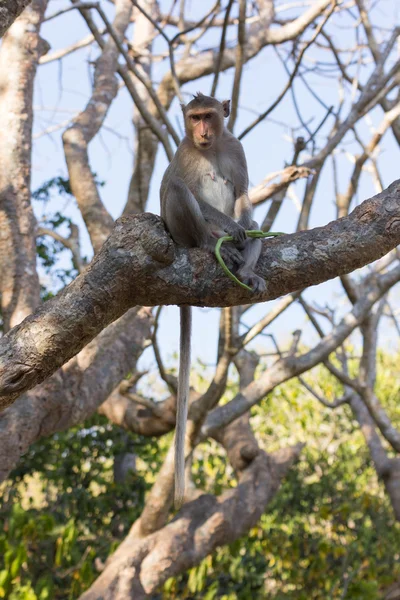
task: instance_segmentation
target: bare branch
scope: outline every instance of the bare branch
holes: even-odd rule
[[[157,340],[157,336],[159,321],[161,313],[163,307],[159,306],[157,309],[154,324],[153,330],[152,341],[153,349],[157,364],[160,376],[164,380],[171,392],[175,395],[177,394],[177,378],[166,372],[161,356]]]
[[[343,343],[346,338],[362,323],[375,303],[394,285],[400,280],[400,265],[390,272],[380,276],[375,286],[371,287],[365,295],[356,302],[351,313],[347,314],[341,322],[310,351],[300,356],[281,358],[275,363],[256,381],[251,384],[231,401],[223,406],[214,409],[210,414],[202,430],[202,436],[208,437],[221,427],[230,423],[248,410],[278,385],[294,377],[300,375],[328,358],[330,353]]]
[[[238,42],[233,87],[231,95],[231,111],[227,127],[231,131],[233,131],[237,116],[240,92],[240,88],[245,57],[246,29],[245,20],[246,22],[246,8],[247,4],[246,0],[239,0],[239,13],[238,36]]]
[[[215,69],[215,73],[210,94],[213,98],[215,96],[219,77],[221,69],[222,62],[225,49],[227,28],[229,20],[230,12],[233,5],[233,0],[229,0],[226,10],[222,29],[218,55],[217,56],[217,63]]]
[[[333,5],[328,11],[321,23],[317,26],[316,30],[309,41],[305,44],[296,59],[294,68],[285,86],[274,102],[256,119],[248,126],[245,129],[237,138],[241,140],[272,112],[279,104],[286,94],[288,90],[292,87],[293,82],[301,65],[304,56],[308,48],[313,44],[332,14],[336,6]]]
[[[141,13],[151,22],[154,27],[161,35],[164,38],[168,45],[170,62],[171,73],[176,94],[180,101],[183,102],[183,97],[181,92],[178,78],[176,72],[175,65],[173,44],[172,42],[165,33],[162,27],[159,26],[157,22],[153,19],[137,1],[138,0],[131,0],[134,6],[136,6]]]
[[[72,53],[83,48],[88,46],[96,40],[93,34],[89,34],[79,41],[64,48],[60,49],[41,57],[39,60],[39,65],[47,64],[54,61],[59,60]],[[103,31],[101,34],[105,33]]]

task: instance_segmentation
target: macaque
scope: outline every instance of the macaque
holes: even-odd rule
[[[161,215],[173,239],[177,244],[187,248],[198,247],[214,252],[218,237],[229,235],[233,237],[233,242],[223,244],[221,251],[223,258],[238,278],[258,292],[266,290],[265,281],[253,272],[261,251],[262,243],[260,239],[248,239],[245,230],[258,229],[257,223],[252,220],[252,212],[248,194],[248,176],[246,160],[241,143],[224,126],[224,118],[229,116],[230,100],[220,102],[213,98],[198,93],[188,105],[182,105],[186,134],[164,175],[160,189]],[[179,508],[183,502],[185,461],[184,451],[189,391],[191,319],[191,306],[181,306],[180,363],[179,369],[175,445],[175,507]]]

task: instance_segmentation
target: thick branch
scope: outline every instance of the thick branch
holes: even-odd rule
[[[2,0],[0,8],[0,39],[6,31],[12,24],[15,20],[22,12],[25,8],[32,0]]]
[[[20,398],[10,407],[0,414],[0,482],[6,477],[32,443],[39,439],[82,422],[93,414],[126,375],[135,368],[136,363],[142,352],[146,340],[150,334],[151,320],[148,311],[132,309],[105,330],[72,360],[45,382]]]
[[[0,285],[1,307],[5,331],[24,319],[39,303],[40,288],[36,268],[35,220],[30,201],[30,184],[33,111],[32,107],[33,87],[38,59],[48,50],[48,45],[40,38],[39,31],[48,0],[34,0],[8,31],[3,40],[0,51],[0,165]]]
[[[263,294],[253,295],[228,280],[212,255],[200,249],[189,250],[174,246],[160,219],[154,215],[148,214],[121,218],[117,223],[112,234],[86,271],[60,293],[0,340],[0,403],[4,407],[10,404],[18,395],[42,381],[80,350],[107,325],[135,305],[186,304],[205,306],[230,306],[270,300],[310,285],[314,285],[352,271],[380,258],[400,243],[400,181],[396,181],[387,190],[364,202],[347,217],[332,222],[326,226],[264,242],[257,271],[269,282]]]

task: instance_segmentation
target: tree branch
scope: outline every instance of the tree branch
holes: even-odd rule
[[[15,20],[22,12],[28,4],[30,4],[31,0],[3,0],[0,9],[0,39],[6,31],[12,24]]]
[[[23,392],[45,379],[80,350],[106,326],[134,305],[186,304],[204,306],[230,306],[267,301],[308,286],[314,285],[352,271],[380,258],[400,243],[400,181],[396,181],[386,190],[361,204],[347,217],[332,222],[326,226],[285,236],[264,243],[257,270],[268,281],[267,290],[262,294],[252,295],[227,279],[214,257],[204,250],[180,248],[174,245],[158,216],[147,214],[120,218],[112,234],[87,269],[68,286],[0,340],[0,405],[4,408]]]
[[[122,378],[135,368],[138,359],[150,334],[151,322],[148,311],[144,309],[137,310],[132,309],[105,330],[72,360],[59,370],[42,385],[32,390],[0,414],[0,482],[4,479],[17,463],[21,455],[26,452],[30,445],[42,437],[47,436],[82,422],[93,414],[119,384]]]

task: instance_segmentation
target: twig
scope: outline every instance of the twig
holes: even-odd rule
[[[317,27],[314,34],[301,50],[296,60],[294,69],[290,75],[287,83],[278,97],[273,103],[238,136],[238,139],[241,140],[272,112],[281,101],[292,86],[293,81],[298,71],[305,53],[309,47],[313,44],[333,12],[335,7],[332,6],[321,23]],[[285,66],[287,71],[286,64]]]
[[[300,292],[295,292],[297,293],[290,294],[280,300],[276,306],[262,319],[255,324],[246,334],[242,336],[241,342],[241,346],[244,347],[258,335],[279,316],[298,298]]]
[[[93,34],[90,34],[81,40],[64,48],[60,49],[48,54],[46,54],[40,57],[39,62],[40,65],[47,64],[54,61],[59,60],[72,53],[89,45],[95,41],[95,38]],[[103,36],[105,30],[103,30],[100,32]]]
[[[229,3],[226,10],[224,21],[222,29],[221,37],[217,59],[217,63],[215,69],[215,73],[211,90],[210,95],[214,98],[216,91],[217,87],[225,48],[226,40],[226,35],[229,19],[231,9],[233,4],[233,0],[229,0]]]
[[[246,17],[246,7],[247,3],[246,0],[239,0],[239,12],[238,35],[238,43],[236,55],[236,60],[234,80],[231,97],[231,111],[228,123],[228,130],[233,131],[237,116],[239,96],[240,94],[240,87],[245,57],[246,29],[245,23]]]
[[[156,93],[149,82],[146,78],[135,65],[115,34],[112,27],[102,9],[95,3],[85,3],[85,9],[78,7],[89,28],[94,35],[97,43],[99,44],[100,48],[104,48],[105,43],[86,8],[94,8],[98,11],[104,22],[108,31],[125,59],[127,63],[127,67],[119,66],[117,70],[124,82],[131,96],[141,115],[152,131],[162,144],[169,159],[172,160],[173,154],[168,138],[160,125],[147,109],[135,87],[131,78],[128,73],[128,69],[135,75],[148,91],[158,110],[160,116],[177,145],[179,145],[179,138],[158,98]]]
[[[305,381],[303,377],[299,376],[298,380],[305,389],[315,398],[322,404],[326,407],[333,409],[338,407],[344,404],[349,402],[352,396],[352,393],[347,393],[341,397],[337,398],[332,402],[329,402],[319,394]]]

